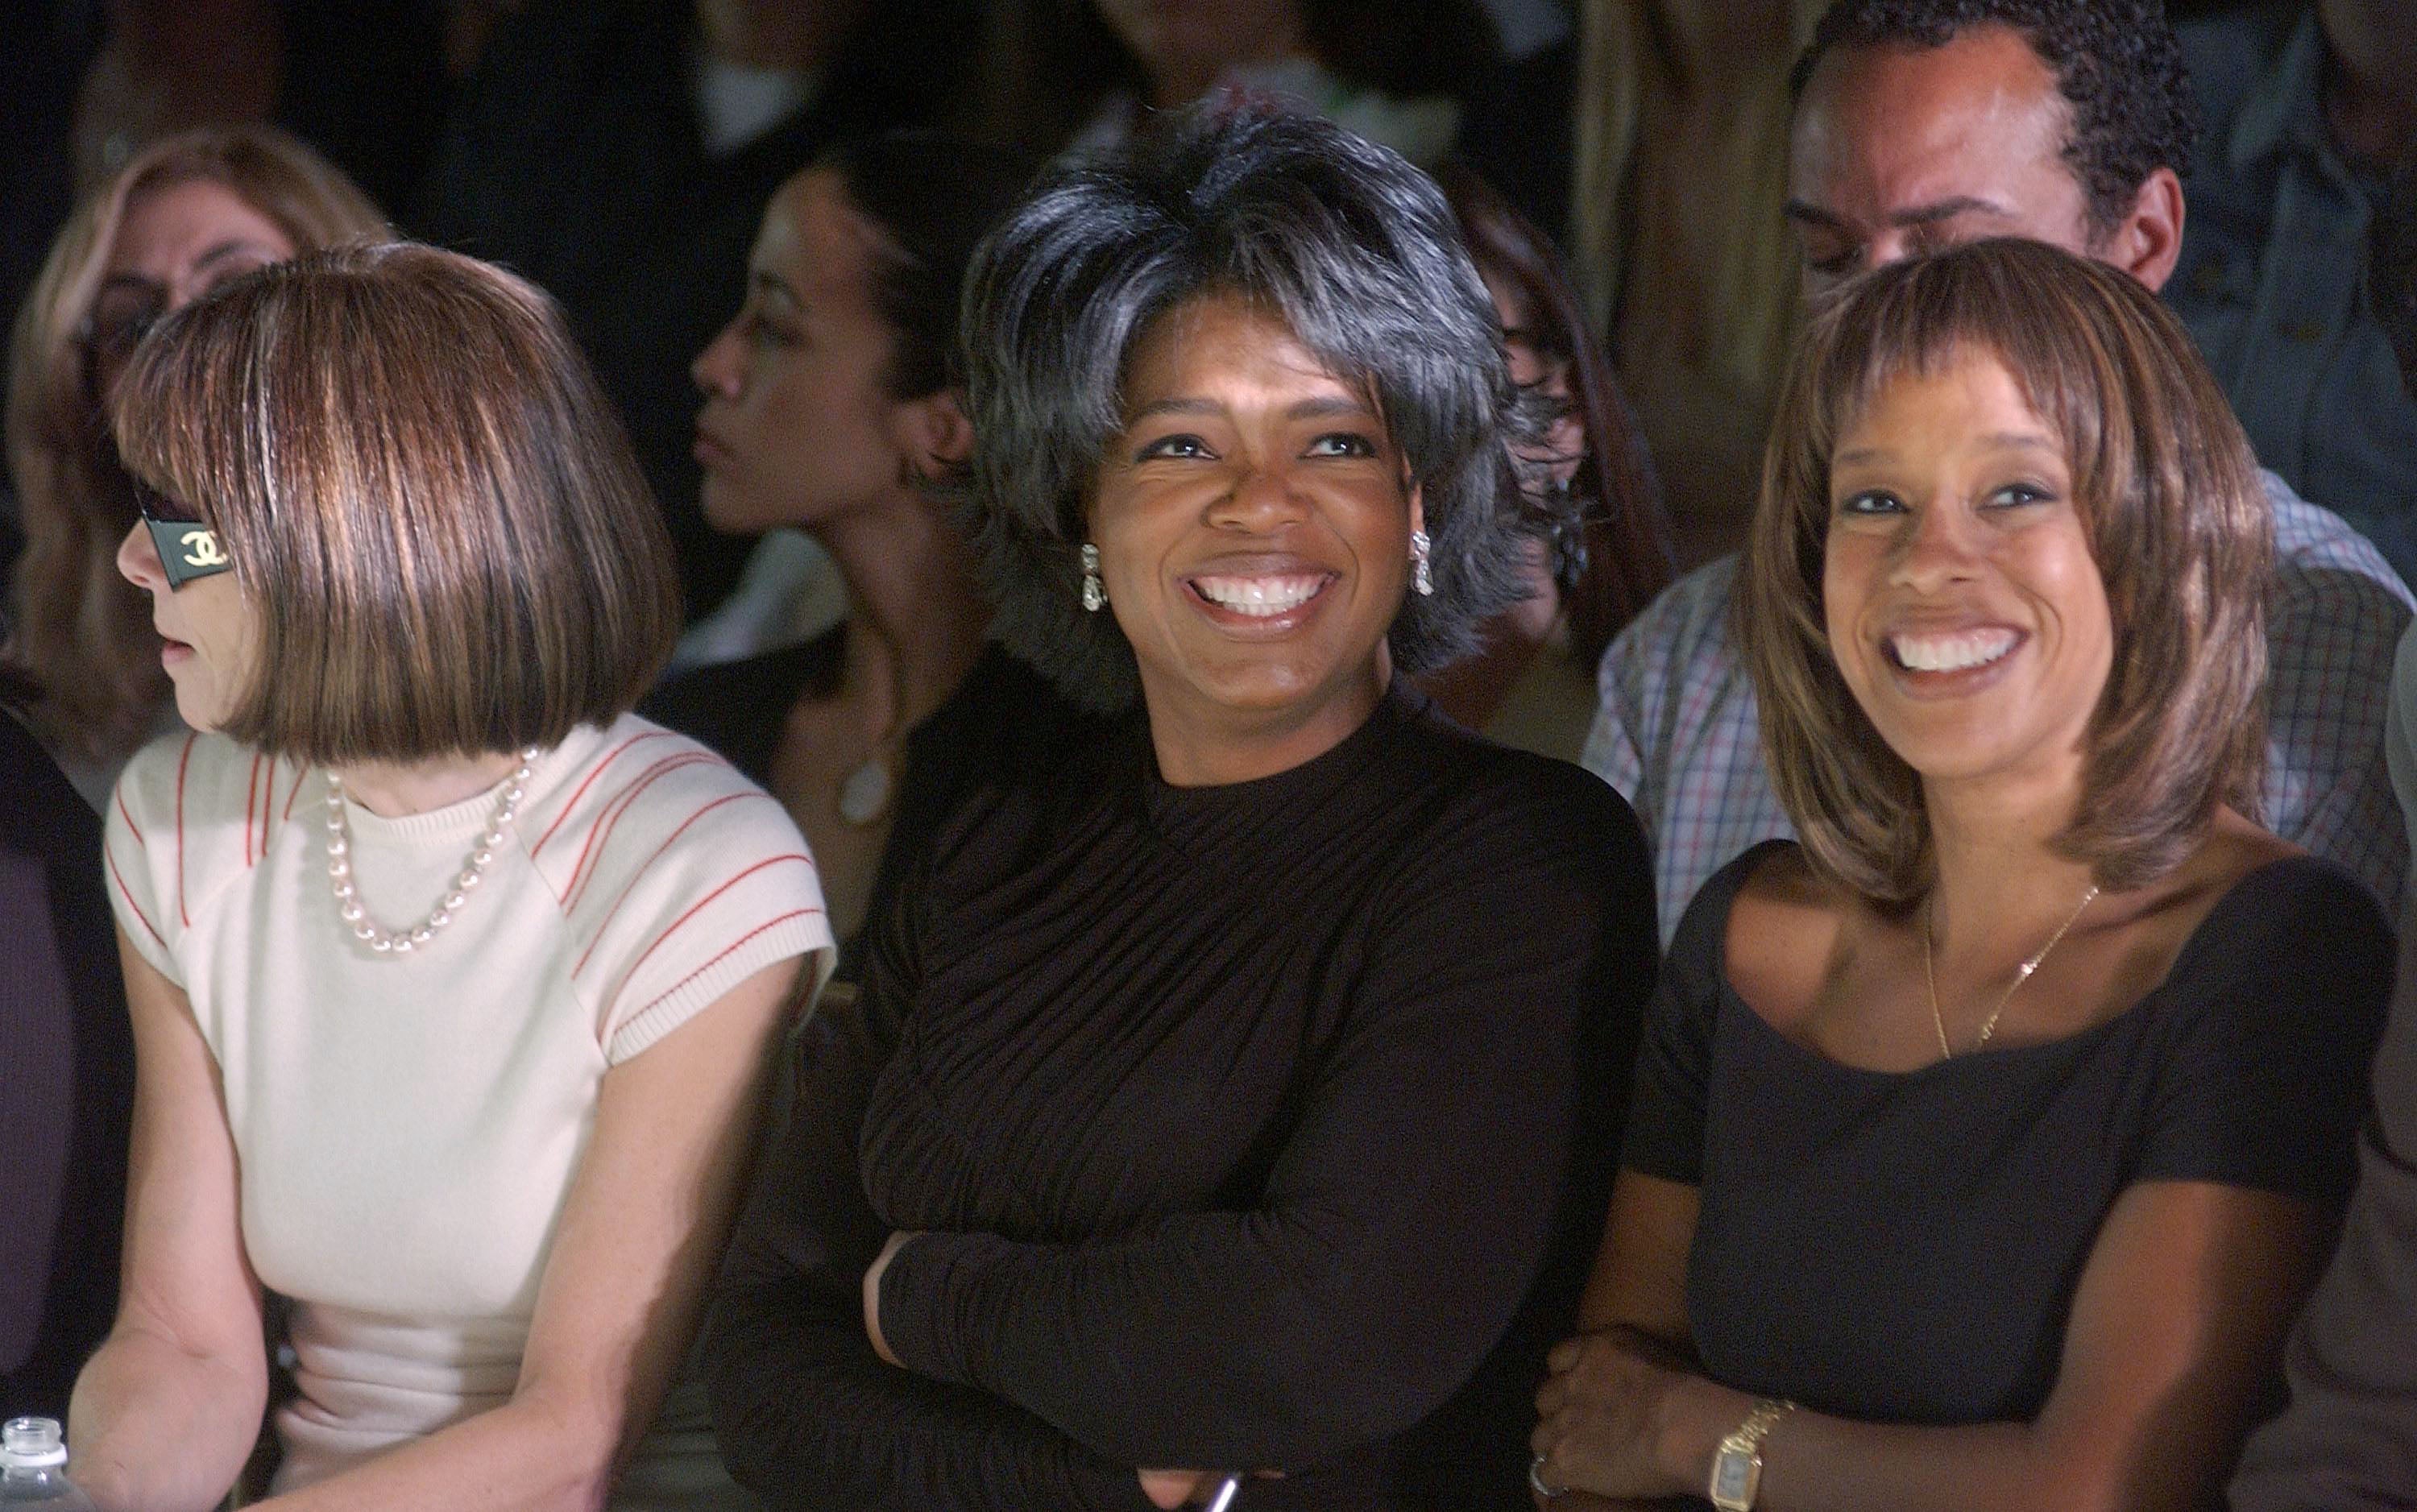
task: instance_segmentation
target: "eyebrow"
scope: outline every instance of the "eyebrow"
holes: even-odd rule
[[[164,292],[162,285],[142,275],[130,272],[121,272],[106,276],[96,294],[96,297],[115,289],[130,289],[146,292]]]
[[[1362,416],[1373,419],[1374,412],[1362,401],[1340,395],[1301,400],[1286,407],[1282,416],[1289,421],[1336,416]],[[1197,397],[1169,397],[1146,403],[1133,411],[1127,421],[1128,425],[1161,416],[1215,416],[1226,413],[1226,406],[1215,401]]]
[[[275,258],[275,249],[265,243],[247,237],[234,237],[210,246],[193,260],[193,267],[198,268],[205,267],[234,254],[249,251],[260,252]]]
[[[1931,224],[1976,212],[2004,216],[2012,214],[2007,207],[1992,201],[1973,196],[1958,196],[1890,213],[1884,219],[1891,226],[1908,227]],[[1783,213],[1786,219],[1844,230],[1850,229],[1847,220],[1812,203],[1790,198],[1786,204]]]
[[[752,291],[766,295],[778,294],[793,304],[802,307],[803,303],[795,290],[777,275],[768,270],[751,268],[748,277],[749,287]]]
[[[2027,431],[1999,431],[1985,434],[1979,438],[1979,444],[1990,449],[2041,451],[2061,456],[2061,450],[2051,438],[2040,432]],[[1859,465],[1886,461],[1892,454],[1884,447],[1859,447],[1833,454],[1832,461],[1832,468]]]

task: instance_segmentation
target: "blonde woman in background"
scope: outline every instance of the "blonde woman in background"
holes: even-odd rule
[[[145,597],[119,575],[114,556],[137,512],[105,420],[106,396],[139,340],[156,321],[240,274],[315,249],[388,234],[383,215],[342,173],[299,141],[266,126],[238,125],[200,129],[167,138],[142,151],[83,203],[61,231],[20,312],[10,346],[6,426],[8,463],[26,543],[8,587],[8,663],[35,690],[25,718],[86,798],[97,806],[133,750],[177,720]]]

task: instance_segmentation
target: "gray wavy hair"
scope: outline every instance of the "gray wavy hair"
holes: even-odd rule
[[[967,395],[978,441],[964,484],[980,567],[998,610],[993,633],[1086,706],[1111,712],[1132,707],[1140,688],[1132,651],[1110,613],[1085,613],[1078,600],[1088,492],[1108,442],[1123,430],[1121,385],[1133,347],[1156,319],[1202,295],[1235,295],[1273,312],[1344,381],[1365,386],[1422,492],[1435,594],[1406,595],[1388,635],[1395,668],[1417,675],[1475,650],[1478,625],[1528,592],[1521,572],[1528,531],[1511,446],[1535,435],[1538,417],[1509,379],[1495,310],[1437,186],[1400,156],[1314,116],[1196,106],[1117,150],[1057,170],[996,228],[976,253],[965,294]]]

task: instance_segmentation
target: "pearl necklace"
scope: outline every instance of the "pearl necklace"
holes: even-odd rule
[[[487,827],[475,842],[452,888],[418,925],[389,932],[370,918],[352,879],[350,837],[342,781],[331,768],[327,773],[328,876],[341,920],[350,927],[355,937],[378,955],[403,955],[429,945],[436,933],[448,927],[492,865],[524,796],[540,748],[532,746],[519,752],[520,765],[506,779]]]

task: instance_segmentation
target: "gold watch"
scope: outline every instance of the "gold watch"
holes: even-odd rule
[[[1756,1501],[1763,1467],[1760,1447],[1765,1437],[1783,1417],[1797,1408],[1793,1401],[1766,1399],[1757,1404],[1742,1424],[1722,1440],[1711,1465],[1708,1492],[1709,1499],[1720,1512],[1749,1512]]]

